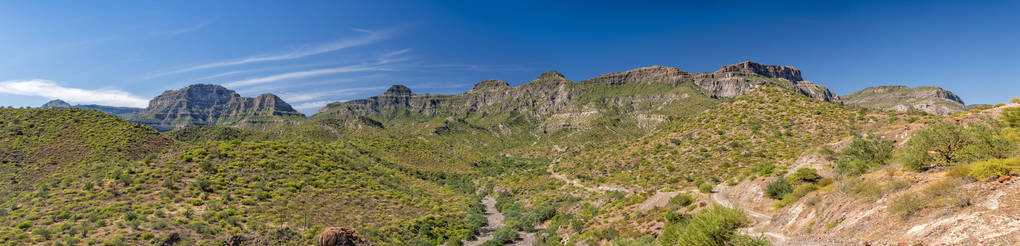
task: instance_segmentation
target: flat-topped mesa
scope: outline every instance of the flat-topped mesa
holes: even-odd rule
[[[477,92],[491,90],[496,90],[501,89],[510,88],[509,83],[504,81],[498,80],[483,80],[483,81],[476,83],[473,87],[469,92]]]
[[[148,107],[131,117],[130,120],[140,123],[149,125],[159,130],[167,130],[194,125],[232,125],[242,123],[251,120],[251,117],[260,116],[262,120],[277,117],[304,117],[290,105],[274,94],[263,94],[254,98],[241,96],[234,91],[218,85],[210,84],[194,84],[178,90],[169,90],[151,100]]]
[[[389,88],[382,94],[379,96],[384,96],[405,97],[414,96],[415,94],[407,87],[403,85],[395,84],[397,85],[393,85]]]
[[[800,70],[791,66],[767,65],[747,61],[739,63],[725,66],[716,71],[714,74],[719,75],[729,74],[738,75],[754,75],[772,78],[782,78],[794,82],[803,81]]]
[[[676,85],[686,81],[690,81],[694,76],[690,73],[675,67],[668,67],[655,65],[634,69],[624,72],[611,73],[602,75],[585,81],[590,83],[616,85],[640,83],[648,84],[655,83],[663,83]]]
[[[808,97],[829,102],[840,103],[840,98],[823,86],[804,81],[799,70],[790,66],[767,65],[751,62],[743,62],[725,66],[712,73],[699,73],[694,75],[694,83],[703,89],[706,95],[713,97],[732,97],[741,95],[746,90],[767,84],[773,84],[799,93]]]

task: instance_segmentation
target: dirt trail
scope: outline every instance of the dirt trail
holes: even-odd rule
[[[494,231],[503,225],[504,215],[495,208],[496,200],[490,196],[487,196],[482,199],[482,202],[485,206],[485,217],[487,220],[488,224],[480,229],[480,235],[476,239],[464,242],[464,246],[477,246],[493,238]]]
[[[764,235],[769,238],[771,242],[777,245],[785,245],[800,244],[798,243],[788,242],[789,238],[785,234],[774,232],[770,232],[765,229],[771,222],[772,217],[763,213],[747,208],[741,208],[730,201],[727,194],[729,193],[729,187],[725,185],[718,185],[715,189],[716,192],[710,196],[714,202],[722,206],[741,209],[754,219],[754,224],[750,227],[741,229],[741,232],[750,236],[755,236]]]
[[[626,188],[602,185],[595,187],[591,187],[583,185],[580,181],[575,179],[571,179],[562,174],[554,172],[554,165],[560,161],[559,157],[548,166],[547,170],[551,175],[551,176],[564,182],[593,193],[607,191],[618,191],[628,193],[632,193],[632,191]]]

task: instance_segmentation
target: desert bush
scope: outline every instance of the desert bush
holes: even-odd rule
[[[1013,158],[1009,159],[997,159],[975,162],[967,166],[965,166],[967,171],[967,176],[971,177],[975,179],[982,180],[1003,176],[1016,175],[1020,175],[1020,158]]]
[[[772,182],[766,186],[765,195],[770,198],[779,200],[783,198],[784,195],[788,194],[794,190],[792,186],[786,179],[779,178]]]
[[[762,239],[754,239],[736,232],[737,229],[748,225],[751,222],[741,210],[719,206],[713,206],[713,207],[702,210],[692,216],[688,219],[675,223],[667,224],[663,232],[659,237],[660,245],[691,245],[695,246],[736,245],[761,245]]]
[[[703,183],[699,185],[698,184],[698,188],[701,193],[711,193],[712,191],[712,185],[709,183]]]
[[[676,210],[687,206],[694,202],[694,198],[690,195],[685,193],[682,193],[670,198],[669,203],[671,210]]]
[[[968,194],[961,191],[960,187],[968,182],[958,178],[948,178],[936,182],[919,191],[907,193],[893,199],[890,207],[890,211],[898,215],[905,220],[926,209],[940,209],[964,207],[970,204],[970,198]]]
[[[805,183],[797,187],[790,193],[784,196],[780,202],[776,203],[775,207],[781,207],[789,205],[798,200],[802,197],[813,191],[817,190],[819,187],[814,184],[810,183]]]
[[[820,180],[821,176],[817,174],[817,170],[813,168],[798,168],[788,179],[796,183],[810,182],[814,182]]]
[[[839,158],[835,163],[835,172],[842,176],[856,176],[867,172],[875,167],[884,166],[891,157],[893,146],[892,142],[873,135],[867,138],[853,140],[840,154]]]
[[[961,152],[958,159],[962,162],[967,162],[991,159],[996,158],[1007,158],[1014,153],[1012,152],[1017,148],[1017,144],[1004,137],[1001,129],[991,127],[982,125],[970,125],[966,131],[968,140],[966,145]]]

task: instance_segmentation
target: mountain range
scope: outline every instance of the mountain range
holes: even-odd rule
[[[799,69],[788,66],[766,65],[750,62],[725,66],[714,72],[691,73],[674,67],[650,66],[622,72],[605,74],[594,78],[573,82],[554,70],[544,73],[534,80],[515,87],[504,81],[488,80],[478,82],[470,91],[455,95],[416,94],[403,85],[394,85],[380,95],[364,99],[331,103],[316,112],[313,118],[366,116],[384,122],[440,117],[468,113],[490,114],[513,111],[534,118],[550,118],[558,122],[548,122],[548,128],[553,129],[586,123],[582,122],[559,122],[572,116],[604,110],[604,106],[635,108],[628,114],[645,120],[664,119],[664,115],[649,112],[695,94],[712,98],[727,98],[741,95],[744,91],[764,85],[775,85],[808,97],[832,103],[853,105],[884,110],[908,111],[913,110],[942,115],[961,112],[968,109],[960,98],[951,92],[937,87],[924,87],[884,86],[868,88],[840,97],[823,86],[804,80]],[[150,105],[144,109],[93,105],[77,105],[73,107],[94,109],[124,117],[131,121],[151,126],[162,131],[194,125],[233,125],[292,122],[305,117],[277,96],[267,93],[254,98],[243,97],[231,90],[218,85],[196,84],[177,90],[167,91],[150,101]],[[624,88],[646,90],[647,97],[601,102],[590,100],[592,96],[613,88]],[[695,89],[685,94],[657,94],[659,89],[671,90],[677,88]],[[44,108],[72,106],[58,99],[44,104]]]

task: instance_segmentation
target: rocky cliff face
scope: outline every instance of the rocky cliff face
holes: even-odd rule
[[[131,120],[148,125],[160,130],[166,130],[193,125],[231,125],[249,121],[278,120],[287,117],[303,117],[303,115],[295,110],[288,104],[278,97],[272,94],[264,94],[254,98],[242,97],[235,92],[219,85],[205,84],[196,84],[177,90],[167,91],[151,100],[148,107],[135,115]]]
[[[108,106],[92,104],[84,105],[80,104],[71,106],[70,104],[58,99],[46,103],[41,106],[43,108],[79,108],[96,110],[107,113],[117,115],[123,117],[127,116],[127,115],[136,113],[142,110],[141,108],[125,107],[120,107]]]
[[[847,104],[883,110],[907,111],[914,110],[926,112],[939,115],[946,115],[966,111],[966,107],[963,101],[955,94],[947,90],[937,87],[922,86],[913,88],[902,86],[880,86],[876,87],[871,87],[843,96],[843,101]]]
[[[829,102],[838,103],[840,100],[838,96],[824,87],[803,80],[798,69],[788,66],[766,65],[750,62],[744,62],[726,66],[712,73],[699,73],[694,76],[694,83],[703,88],[707,94],[713,97],[732,97],[740,94],[749,89],[766,84],[774,84],[794,91],[809,97]]]
[[[515,112],[546,125],[567,126],[572,127],[582,125],[599,117],[600,113],[610,111],[625,114],[624,118],[646,122],[663,122],[671,115],[662,110],[668,106],[708,96],[716,98],[737,96],[749,89],[768,84],[778,85],[812,98],[830,102],[839,102],[839,97],[824,87],[803,80],[799,70],[792,67],[766,65],[746,62],[724,67],[713,73],[703,73],[693,74],[674,67],[654,66],[644,67],[624,72],[607,74],[574,83],[556,71],[545,72],[532,81],[512,88],[507,82],[496,80],[479,81],[470,91],[456,95],[415,94],[403,85],[395,85],[379,96],[344,102],[331,103],[316,113],[315,118],[348,118],[354,116],[368,116],[385,123],[418,121],[461,114],[495,114],[503,112]]]

